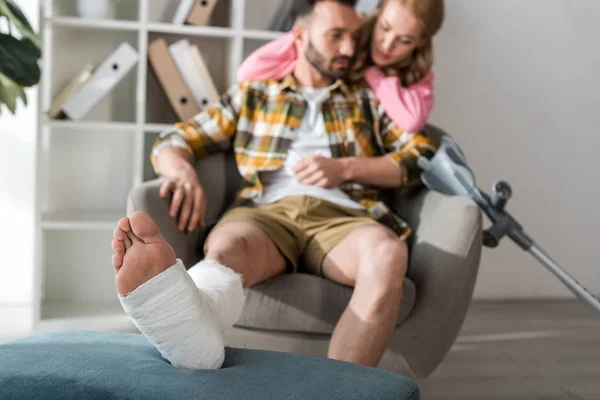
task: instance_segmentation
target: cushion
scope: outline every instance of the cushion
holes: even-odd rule
[[[353,289],[316,276],[300,273],[282,275],[264,282],[249,289],[245,309],[236,325],[242,327],[256,329],[308,333],[331,334],[336,324],[350,300]],[[409,315],[414,305],[416,294],[416,287],[410,279],[406,278],[404,284],[403,298],[397,322],[397,326],[401,325]]]
[[[222,369],[216,370],[186,370],[172,367],[141,334],[83,330],[52,332],[0,344],[0,399],[131,399],[323,399],[420,399],[418,385],[408,378],[381,370],[330,359],[267,351],[232,348],[226,348],[226,358]]]

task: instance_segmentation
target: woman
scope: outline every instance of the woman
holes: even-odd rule
[[[432,39],[439,30],[443,22],[445,9],[443,0],[381,0],[376,12],[365,19],[359,33],[356,56],[349,74],[349,80],[356,81],[365,78],[388,115],[402,129],[413,132],[422,129],[428,118],[433,105],[433,54]],[[277,39],[266,44],[255,51],[240,65],[238,72],[238,80],[270,78],[282,78],[293,70],[297,56],[292,33],[288,32]]]

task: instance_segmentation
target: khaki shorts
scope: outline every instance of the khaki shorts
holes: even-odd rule
[[[241,221],[248,222],[258,227],[271,239],[288,262],[290,272],[297,272],[300,266],[304,272],[322,276],[322,262],[327,253],[339,243],[352,231],[360,226],[380,224],[368,216],[365,210],[346,208],[324,200],[307,196],[291,196],[269,205],[253,206],[240,206],[233,208],[226,212],[217,225],[234,221]]]

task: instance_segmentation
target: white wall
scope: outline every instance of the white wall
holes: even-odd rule
[[[598,183],[600,140],[600,23],[600,0],[448,0],[445,24],[436,42],[436,104],[431,121],[441,126],[458,139],[476,175],[480,187],[489,193],[495,179],[506,179],[513,186],[513,198],[507,208],[540,245],[593,293],[600,294],[600,246],[599,242],[600,208],[600,191]],[[507,238],[498,249],[485,249],[476,295],[480,298],[571,296],[570,292],[548,271]]]
[[[33,299],[34,232],[35,190],[35,157],[38,93],[37,89],[27,89],[28,106],[24,107],[22,101],[18,100],[18,111],[14,116],[3,106],[0,119],[0,303],[23,304],[31,304]],[[37,0],[26,0],[17,2],[37,33],[39,26],[39,12]]]

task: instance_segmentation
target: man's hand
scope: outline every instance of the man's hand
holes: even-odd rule
[[[308,185],[313,185],[325,188],[332,188],[338,186],[347,180],[343,166],[343,162],[338,159],[333,159],[320,156],[310,156],[297,163],[293,170],[299,182]]]
[[[174,219],[180,211],[180,217],[178,223],[178,229],[181,231],[185,230],[192,231],[199,226],[204,228],[205,224],[206,204],[204,192],[199,182],[197,174],[191,165],[184,164],[179,169],[173,170],[169,176],[164,176],[165,180],[159,191],[161,197],[166,198],[172,191],[173,195],[169,214]]]

